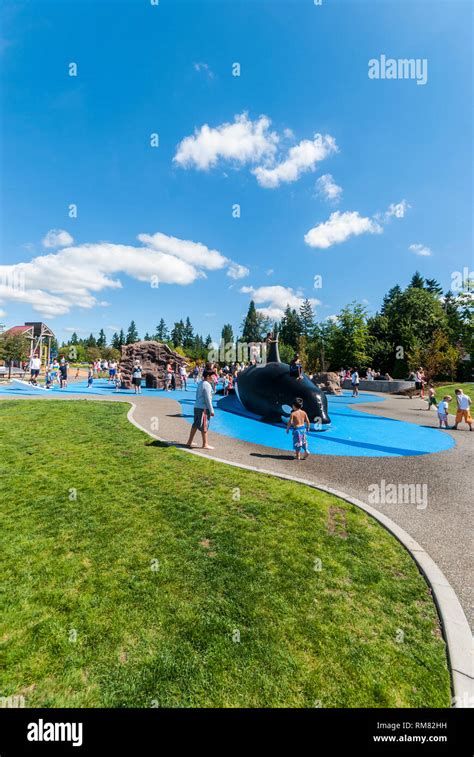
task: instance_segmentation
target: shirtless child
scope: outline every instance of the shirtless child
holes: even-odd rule
[[[306,413],[303,409],[303,400],[300,398],[296,398],[292,406],[292,411],[287,425],[286,432],[288,433],[291,426],[293,435],[293,447],[295,451],[295,459],[299,460],[306,459],[309,455],[307,438],[306,433],[306,429],[309,433],[310,427],[310,422]],[[301,451],[304,451],[304,455],[301,459]]]

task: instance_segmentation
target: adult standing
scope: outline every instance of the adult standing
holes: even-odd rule
[[[208,444],[208,430],[210,419],[214,415],[214,411],[212,403],[212,391],[211,384],[214,375],[213,371],[206,369],[203,373],[203,379],[198,385],[196,393],[196,398],[194,410],[194,419],[187,443],[187,447],[192,447],[194,438],[197,431],[200,431],[202,438],[202,449],[215,449]]]
[[[139,360],[135,359],[133,364],[131,376],[135,394],[140,394],[141,392],[142,371],[142,367]]]
[[[30,360],[30,379],[32,383],[36,383],[38,377],[40,372],[41,366],[41,360],[39,356],[33,355]]]
[[[181,386],[182,390],[184,387],[184,391],[187,391],[187,370],[185,366],[181,365],[179,369],[179,372],[181,380]]]
[[[170,361],[168,361],[166,365],[165,374],[164,390],[169,391],[171,384],[173,372],[172,370],[172,366]]]
[[[357,367],[355,367],[351,375],[352,393],[352,397],[357,397],[359,394],[359,384],[360,380],[358,371]]]

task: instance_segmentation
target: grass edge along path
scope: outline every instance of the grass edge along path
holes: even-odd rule
[[[6,590],[1,635],[5,665],[0,682],[1,696],[24,696],[26,707],[450,707],[450,679],[439,621],[429,588],[409,554],[380,524],[351,504],[318,490],[200,458],[153,441],[127,421],[128,404],[107,402],[2,401],[0,405],[2,530],[6,536],[3,554]]]

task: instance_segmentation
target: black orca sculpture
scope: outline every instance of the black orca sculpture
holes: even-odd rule
[[[300,380],[290,374],[290,366],[280,361],[277,342],[271,342],[266,363],[250,366],[239,373],[235,384],[237,395],[242,405],[249,411],[269,421],[280,421],[282,416],[289,416],[293,402],[299,396],[303,401],[305,410],[311,422],[330,423],[327,407],[327,399],[324,393],[305,376]]]

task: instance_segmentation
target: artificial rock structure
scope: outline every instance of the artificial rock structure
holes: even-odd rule
[[[328,394],[338,395],[342,394],[342,390],[338,374],[334,372],[322,372],[313,374],[312,379],[313,383],[323,391]]]
[[[131,385],[131,378],[132,368],[136,358],[140,361],[142,369],[142,377],[145,381],[145,387],[150,388],[164,389],[166,367],[167,363],[171,363],[175,375],[176,387],[181,388],[181,380],[178,369],[182,365],[186,364],[186,358],[170,349],[168,345],[154,341],[140,341],[133,344],[121,346],[121,352],[120,369],[123,375],[124,384],[128,389]]]

